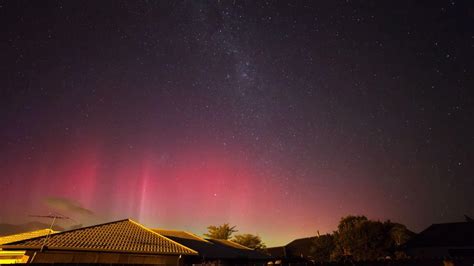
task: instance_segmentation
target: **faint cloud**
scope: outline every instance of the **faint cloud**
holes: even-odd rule
[[[94,216],[94,212],[88,209],[81,206],[81,204],[73,200],[65,198],[57,197],[49,197],[44,199],[44,203],[50,208],[55,210],[59,212],[65,212],[76,215],[90,217],[90,216]]]

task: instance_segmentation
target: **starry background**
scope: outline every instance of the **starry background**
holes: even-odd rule
[[[25,222],[31,213],[47,214],[53,206],[44,200],[53,197],[74,203],[69,214],[81,223],[91,223],[90,219],[73,215],[79,209],[92,211],[96,220],[105,221],[130,217],[150,226],[181,229],[202,233],[208,225],[229,222],[243,232],[259,234],[268,245],[284,244],[292,239],[335,230],[340,217],[350,214],[363,214],[371,218],[401,222],[416,232],[433,223],[460,221],[463,214],[474,215],[474,181],[472,168],[474,145],[474,4],[470,1],[371,1],[112,1],[0,1],[0,62],[1,92],[0,165],[1,223]]]

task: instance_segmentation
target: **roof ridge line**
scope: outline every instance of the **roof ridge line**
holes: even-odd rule
[[[161,237],[186,249],[189,250],[197,255],[200,253],[190,248],[164,236],[143,225],[129,218],[128,220],[138,226],[148,231]]]
[[[182,231],[184,232],[192,235],[196,237],[196,238],[200,238],[199,239],[204,241],[208,243],[213,243],[205,239],[204,238],[197,235],[191,232],[186,231]]]
[[[205,242],[213,244],[213,243],[207,240],[202,237],[201,237],[194,233],[184,230],[170,229],[160,228],[156,228],[151,230],[157,230],[170,231],[179,232],[183,232],[199,239]]]
[[[208,243],[213,244],[212,242],[205,239],[206,238],[201,237],[196,234],[195,233],[184,230],[169,229],[161,228],[150,229],[152,230],[161,230],[165,231],[182,232],[188,234],[194,237],[198,238],[198,239]]]
[[[253,249],[252,249],[241,244],[231,240],[226,240],[231,242],[232,242],[232,243],[242,247],[249,250],[255,250]]]
[[[152,230],[162,230],[171,231],[182,232],[183,230],[172,229],[158,228],[152,228]]]
[[[239,246],[245,249],[251,250],[255,250],[248,247],[242,245],[229,239],[218,239],[210,238],[212,239],[220,241],[224,241],[233,242],[231,243]]]

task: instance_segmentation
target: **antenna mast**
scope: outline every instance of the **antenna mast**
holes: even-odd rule
[[[48,233],[45,238],[42,245],[41,246],[40,252],[43,252],[45,246],[50,235],[56,219],[72,220],[75,221],[71,218],[63,215],[54,214],[50,214],[48,215],[28,215],[31,217],[43,218],[47,218],[52,219],[52,220]]]

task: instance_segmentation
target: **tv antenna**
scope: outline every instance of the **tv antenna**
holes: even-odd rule
[[[43,252],[44,248],[45,247],[50,235],[53,230],[52,229],[57,219],[64,220],[71,220],[75,222],[78,222],[73,219],[69,217],[56,213],[51,213],[48,215],[28,215],[31,217],[41,218],[45,218],[52,219],[52,220],[48,233],[45,238],[42,245],[41,244],[40,252]]]

